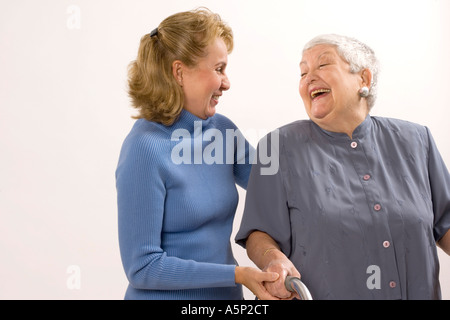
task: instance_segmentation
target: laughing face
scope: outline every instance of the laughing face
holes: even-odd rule
[[[200,118],[205,119],[214,115],[216,111],[216,107],[223,92],[230,88],[230,84],[225,71],[227,64],[228,53],[226,44],[221,38],[218,38],[206,48],[207,55],[199,59],[197,65],[192,67],[181,66],[179,77],[180,84],[182,85],[185,98],[185,109]]]
[[[307,113],[312,120],[324,129],[332,131],[340,131],[335,125],[359,118],[364,119],[367,113],[367,107],[361,108],[361,100],[357,93],[363,82],[361,74],[357,73],[351,73],[349,64],[340,57],[334,46],[328,45],[317,45],[304,52],[300,65],[301,75],[299,90],[302,99]]]

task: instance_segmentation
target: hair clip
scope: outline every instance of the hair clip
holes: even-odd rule
[[[155,28],[152,32],[151,30],[150,37],[152,37],[158,35],[158,28]]]

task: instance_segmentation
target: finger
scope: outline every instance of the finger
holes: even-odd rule
[[[267,292],[264,292],[258,295],[258,297],[259,300],[283,300],[277,297],[273,296]]]
[[[281,300],[292,300],[294,299],[301,300],[299,295],[296,293],[291,293],[291,295],[289,297],[280,299]]]
[[[274,296],[267,291],[264,286],[260,286],[260,287],[257,294],[254,294],[259,298],[257,299],[264,300],[281,300],[281,299],[275,296]]]
[[[261,272],[259,279],[259,281],[264,282],[273,282],[278,280],[280,276],[278,273],[274,272]]]
[[[266,281],[265,286],[266,290],[272,295],[277,297],[280,298],[289,298],[291,295],[291,293],[286,290],[284,286],[279,285],[278,281],[270,283],[268,283]]]
[[[289,298],[292,294],[292,292],[288,291],[285,285],[285,283],[284,279],[278,279],[274,284],[277,290],[277,296],[278,296],[282,298]]]

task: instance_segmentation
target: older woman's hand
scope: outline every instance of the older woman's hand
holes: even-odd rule
[[[285,280],[287,275],[298,277],[300,277],[300,273],[298,271],[289,259],[285,258],[279,258],[270,261],[264,271],[271,272],[277,272],[280,276],[276,281],[272,282],[266,282],[265,286],[268,292],[273,296],[277,297],[281,299],[292,299],[296,297],[299,298],[297,294],[294,294],[286,289],[285,284]]]
[[[247,252],[251,260],[261,269],[268,272],[274,272],[280,275],[276,281],[270,282],[265,282],[264,286],[269,294],[280,299],[291,299],[296,297],[298,295],[290,293],[285,287],[285,279],[287,275],[298,277],[300,277],[300,274],[293,264],[284,254],[280,249],[277,243],[266,233],[259,231],[254,231],[248,238],[246,244]]]

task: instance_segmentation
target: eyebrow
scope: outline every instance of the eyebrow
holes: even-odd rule
[[[318,59],[325,55],[332,54],[334,53],[330,51],[327,51],[323,52],[323,53],[319,55]]]
[[[221,66],[222,67],[226,67],[227,65],[227,63],[223,61],[219,62],[214,65],[215,68]]]
[[[332,54],[334,53],[330,51],[326,51],[322,53],[318,56],[317,60],[318,60],[323,56],[331,54]],[[304,61],[302,61],[301,60],[300,65],[304,64],[308,64]]]

